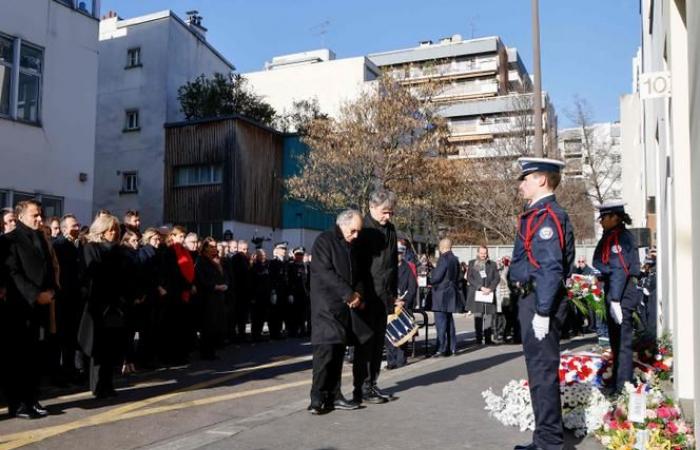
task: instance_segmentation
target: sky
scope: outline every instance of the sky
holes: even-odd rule
[[[101,13],[114,10],[124,19],[170,8],[183,19],[187,10],[198,10],[208,31],[206,39],[243,73],[262,69],[265,62],[274,56],[326,47],[333,50],[339,59],[416,46],[419,41],[460,34],[465,38],[491,36],[500,36],[506,46],[518,49],[527,69],[532,73],[532,41],[530,1],[526,0],[101,0]],[[576,95],[589,103],[594,121],[619,121],[619,96],[631,92],[632,62],[640,40],[639,0],[540,0],[540,9],[543,89],[547,91],[558,113],[560,129],[572,125],[567,116]]]

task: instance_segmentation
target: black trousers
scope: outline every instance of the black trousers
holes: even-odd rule
[[[368,341],[355,347],[353,363],[353,395],[358,396],[369,387],[375,385],[379,376],[384,347],[387,319],[385,311],[370,311],[371,314],[367,321],[371,326],[374,333]]]
[[[486,343],[491,343],[492,333],[493,314],[486,314],[478,313],[474,315],[475,333],[476,339],[479,343],[483,343],[485,338]]]
[[[626,381],[633,382],[633,348],[632,348],[634,329],[633,328],[633,310],[623,307],[622,306],[623,318],[622,324],[617,324],[612,317],[610,310],[609,301],[608,303],[607,318],[608,330],[611,347],[613,354],[613,380],[615,380],[616,390],[621,392],[624,388],[624,385]]]
[[[535,293],[519,298],[519,318],[524,354],[526,362],[530,390],[535,418],[535,430],[533,434],[533,442],[539,447],[546,450],[561,450],[563,446],[563,428],[561,408],[559,374],[560,353],[559,344],[561,330],[567,314],[567,302],[561,298],[550,315],[550,330],[544,339],[540,341],[535,338],[532,326],[532,321],[536,311],[536,303]]]
[[[343,360],[346,346],[343,344],[318,344],[313,346],[312,373],[312,385],[310,394],[311,400],[311,404],[316,407],[321,407],[324,403],[328,404],[333,402],[339,393],[341,379]]]
[[[22,404],[33,405],[39,396],[37,392],[39,381],[39,366],[38,361],[40,357],[39,332],[37,325],[25,319],[11,315],[1,318],[2,329],[0,333],[2,340],[0,344],[0,350],[4,366],[0,373],[3,388],[8,406],[11,411],[15,410]]]

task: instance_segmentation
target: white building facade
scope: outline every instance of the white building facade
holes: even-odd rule
[[[367,57],[358,57],[338,59],[330,49],[317,50],[287,55],[277,56],[265,64],[265,70],[243,74],[253,91],[273,107],[279,115],[292,111],[294,102],[316,99],[320,111],[332,117],[338,118],[342,105],[358,98],[367,88],[367,83],[378,78],[380,71]]]
[[[584,131],[581,127],[561,129],[558,132],[558,147],[560,156],[567,163],[563,174],[568,178],[586,180],[589,185],[589,197],[596,203],[622,199],[623,187],[621,174],[622,170],[621,162],[622,156],[620,122],[607,122],[587,125]]]
[[[162,224],[163,212],[165,123],[184,120],[178,99],[178,88],[202,74],[209,76],[217,72],[227,74],[234,70],[234,66],[206,41],[206,31],[195,11],[186,22],[168,10],[125,20],[112,13],[101,19],[99,35],[99,81],[95,162],[94,210],[105,208],[118,216],[129,210],[139,210],[143,226]]]
[[[659,304],[661,330],[671,334],[674,348],[674,394],[680,401],[686,415],[694,417],[696,431],[700,425],[700,311],[700,193],[700,130],[696,125],[700,119],[700,54],[700,6],[695,2],[680,0],[641,0],[642,48],[633,62],[635,85],[632,93],[621,99],[624,178],[629,174],[631,184],[625,191],[625,199],[645,214],[649,227],[656,230],[655,239],[658,250],[657,268],[658,276],[657,296]],[[641,78],[657,72],[668,72],[670,76],[671,95],[650,95],[644,88]],[[643,162],[635,167],[633,162]]]
[[[98,58],[98,27],[99,3],[94,1],[50,0],[26,0],[3,7],[0,16],[0,155],[0,206],[14,206],[18,201],[36,198],[42,202],[46,218],[72,212],[82,223],[90,223],[93,190]]]

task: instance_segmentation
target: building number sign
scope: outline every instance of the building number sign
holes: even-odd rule
[[[670,97],[671,95],[671,76],[670,72],[665,71],[661,72],[642,73],[639,80],[640,96],[642,100],[657,98]]]

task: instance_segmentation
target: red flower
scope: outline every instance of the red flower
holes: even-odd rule
[[[592,292],[595,296],[600,296],[602,292],[601,291],[600,289],[596,287],[596,288],[593,289]]]
[[[567,294],[568,298],[571,299],[574,297],[574,293],[572,291],[568,291]]]

